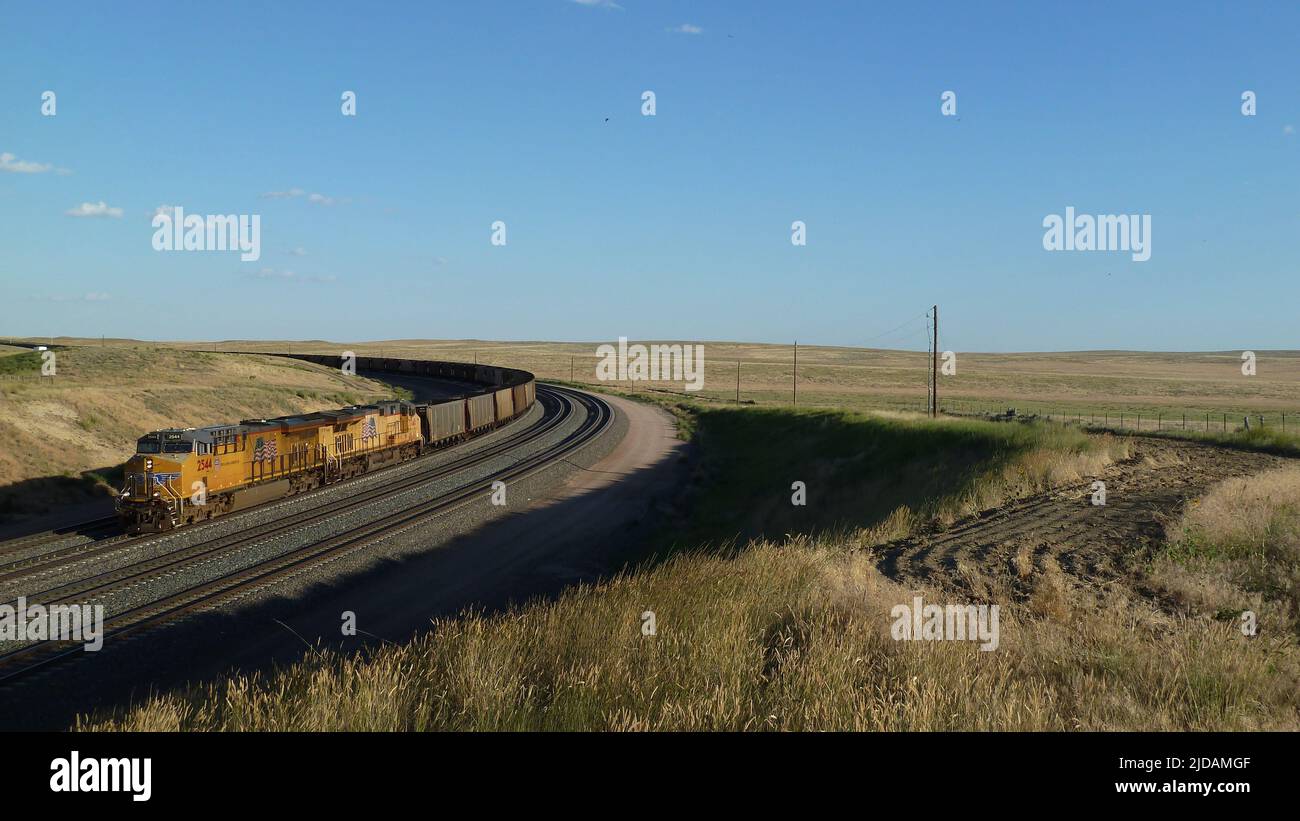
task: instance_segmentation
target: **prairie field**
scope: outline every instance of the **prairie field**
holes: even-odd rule
[[[1190,425],[1205,425],[1205,414],[1211,414],[1211,429],[1218,430],[1226,413],[1228,429],[1240,424],[1242,414],[1265,414],[1267,425],[1280,425],[1282,412],[1295,416],[1287,422],[1300,431],[1300,351],[1256,351],[1256,375],[1243,376],[1241,351],[1186,353],[1111,351],[1048,353],[956,353],[956,374],[940,377],[939,392],[944,409],[963,413],[1003,411],[1009,408],[1040,415],[1127,414],[1130,428],[1135,414],[1142,413],[1152,425],[1158,412],[1167,427],[1187,416]],[[923,351],[799,346],[797,404],[801,406],[924,411],[926,406],[929,356]],[[530,370],[543,379],[596,383],[597,343],[397,340],[330,344],[315,342],[238,342],[194,346],[225,350],[284,350],[323,353],[351,350],[360,355],[410,356],[491,363]],[[764,404],[794,403],[794,347],[747,343],[705,342],[705,386],[695,397],[734,402],[740,365],[740,401]],[[685,393],[684,381],[656,383],[654,388]]]
[[[1225,416],[1228,429],[1241,425],[1242,414],[1264,414],[1268,426],[1280,426],[1282,412],[1300,432],[1300,350],[1256,351],[1256,375],[1242,375],[1242,351],[1202,352],[1109,351],[1001,353],[956,352],[956,374],[940,377],[939,390],[943,409],[958,413],[997,412],[1015,407],[1019,413],[1069,415],[1108,414],[1113,424],[1122,411],[1131,429],[1135,413],[1145,414],[1143,430],[1154,428],[1156,414],[1162,414],[1164,427],[1179,426],[1186,415],[1189,429],[1206,426],[1205,415],[1210,414],[1210,431],[1219,430]],[[620,386],[675,393],[709,401],[734,402],[737,395],[737,365],[740,371],[740,400],[747,403],[884,410],[925,411],[930,355],[921,351],[800,345],[796,402],[793,346],[728,342],[704,342],[705,379],[702,391],[686,394],[684,380]],[[596,381],[597,346],[618,341],[550,342],[448,340],[337,341],[227,340],[212,342],[179,341],[150,344],[196,350],[356,354],[362,356],[417,357],[494,364],[529,370],[545,380],[616,386]],[[61,344],[124,346],[143,344],[132,340],[53,339]],[[678,344],[692,340],[632,340],[630,344]]]

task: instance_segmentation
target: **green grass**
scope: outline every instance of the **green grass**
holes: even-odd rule
[[[1238,449],[1269,453],[1283,456],[1300,457],[1300,433],[1283,432],[1278,428],[1256,427],[1249,430],[1210,433],[1178,430],[1157,432],[1147,432],[1142,435],[1189,440]]]
[[[1076,428],[1042,422],[1008,424],[973,420],[902,418],[847,411],[727,406],[674,402],[670,405],[702,450],[695,481],[701,489],[693,502],[689,527],[673,536],[677,544],[689,546],[755,538],[779,539],[788,534],[811,534],[918,522],[947,513],[968,512],[1046,487],[1052,481],[1052,468],[1074,460],[1108,459],[1113,440],[1089,436]],[[807,504],[793,505],[793,482],[804,482]],[[1032,466],[1027,458],[1034,453],[1051,456]]]
[[[11,375],[32,374],[40,372],[43,360],[40,352],[30,351],[0,357],[0,376]]]

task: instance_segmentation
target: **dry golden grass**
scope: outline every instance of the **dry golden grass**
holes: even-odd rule
[[[1143,601],[1117,596],[1093,603],[1057,600],[1002,607],[999,649],[984,653],[972,642],[900,642],[890,638],[890,609],[915,595],[880,576],[866,554],[801,539],[781,544],[759,543],[733,556],[681,555],[662,565],[491,618],[469,616],[436,622],[432,634],[405,645],[385,646],[368,659],[326,653],[271,677],[239,677],[185,693],[157,696],[127,714],[81,720],[81,730],[308,730],[1154,730],[1297,729],[1296,656],[1291,646],[1270,652],[1225,624],[1164,616]],[[648,609],[656,615],[657,636],[642,635],[641,614]],[[932,591],[924,591],[928,601],[945,601]]]
[[[1189,613],[1235,623],[1244,610],[1257,613],[1261,634],[1300,636],[1300,467],[1286,467],[1248,477],[1223,481],[1190,507],[1176,530],[1177,538],[1153,568],[1152,579]]]

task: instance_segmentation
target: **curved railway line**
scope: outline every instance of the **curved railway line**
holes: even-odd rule
[[[537,393],[544,412],[540,421],[479,451],[363,491],[343,501],[328,501],[274,520],[89,575],[23,596],[47,606],[66,603],[93,604],[123,592],[151,585],[214,560],[233,557],[275,537],[325,521],[401,492],[500,458],[547,435],[578,414],[584,415],[575,428],[557,441],[523,457],[499,471],[382,516],[220,574],[138,604],[105,614],[103,640],[119,639],[148,630],[189,613],[210,608],[319,567],[483,497],[495,481],[519,480],[561,460],[608,429],[613,421],[613,408],[597,396],[561,388],[539,385]],[[124,547],[176,538],[177,533],[200,534],[212,525],[208,524],[142,538],[123,537],[88,543],[0,565],[0,583],[50,576],[79,567]],[[0,683],[13,681],[85,654],[82,645],[65,642],[36,642],[0,653]],[[325,488],[294,498],[308,499],[329,489]],[[1,557],[12,543],[0,544]]]

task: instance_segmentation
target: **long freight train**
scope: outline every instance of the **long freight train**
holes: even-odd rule
[[[355,363],[358,370],[430,376],[479,383],[482,387],[462,397],[434,403],[388,401],[327,411],[198,428],[161,430],[147,434],[138,441],[136,454],[126,463],[124,486],[117,497],[117,511],[128,533],[157,532],[197,522],[346,479],[419,456],[425,449],[445,447],[496,427],[525,412],[535,403],[535,381],[531,373],[512,369],[456,363],[361,357]],[[299,355],[292,357],[327,365],[339,365],[338,357]]]

